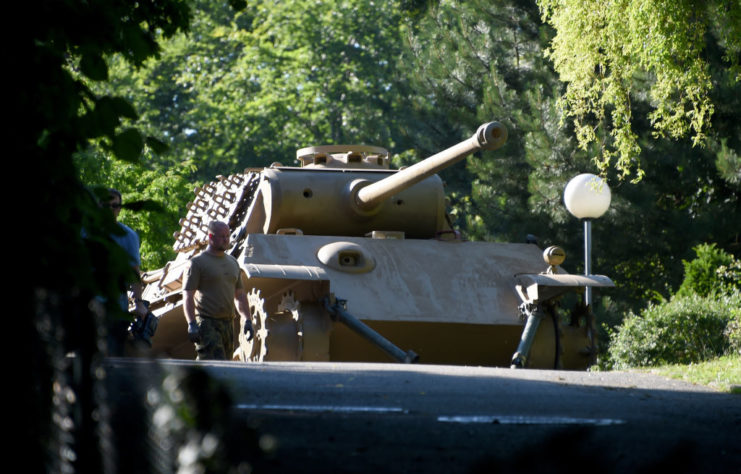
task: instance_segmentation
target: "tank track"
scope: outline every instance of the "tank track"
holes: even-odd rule
[[[216,180],[194,189],[195,199],[187,205],[187,215],[179,221],[181,229],[173,234],[175,241],[173,248],[178,254],[175,260],[169,262],[162,268],[144,273],[141,278],[144,285],[143,298],[150,302],[150,310],[157,314],[157,309],[164,310],[178,303],[181,297],[182,274],[189,259],[204,249],[208,242],[208,224],[217,219],[229,224],[232,235],[232,254],[240,249],[245,234],[240,231],[261,178],[260,172],[248,170],[243,173],[226,176],[217,176]]]
[[[207,243],[209,223],[215,220],[220,220],[228,223],[232,232],[241,226],[260,179],[260,173],[248,171],[244,173],[227,176],[217,176],[217,180],[195,189],[195,200],[188,203],[186,216],[180,220],[181,230],[174,234],[175,242],[172,248],[177,252],[182,253],[205,247]]]

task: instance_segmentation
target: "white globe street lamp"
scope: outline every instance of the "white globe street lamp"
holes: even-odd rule
[[[611,194],[608,184],[601,178],[593,174],[581,174],[570,180],[564,191],[564,203],[571,214],[584,221],[585,263],[584,271],[585,275],[591,275],[591,220],[601,217],[609,207],[611,199]],[[592,296],[591,287],[585,287],[585,303],[588,307],[592,307]]]

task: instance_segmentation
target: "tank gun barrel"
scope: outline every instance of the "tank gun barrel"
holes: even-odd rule
[[[358,190],[355,198],[357,206],[365,211],[373,208],[396,193],[403,190],[449,166],[453,165],[475,151],[482,150],[494,150],[500,148],[507,140],[507,129],[498,122],[490,122],[480,126],[475,134],[468,139],[461,142],[422,161],[400,171],[380,181],[365,186]]]

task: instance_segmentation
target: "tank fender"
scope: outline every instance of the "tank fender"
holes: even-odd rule
[[[602,288],[615,286],[609,277],[602,275],[547,274],[517,274],[515,277],[517,283],[516,288],[518,296],[523,303],[538,303],[549,300],[569,291],[577,290],[581,288],[592,287]]]

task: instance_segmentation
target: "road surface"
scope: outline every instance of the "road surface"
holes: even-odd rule
[[[141,399],[149,386],[167,392],[166,374],[199,374],[183,385],[191,391],[204,393],[200,411],[213,414],[213,406],[222,406],[227,413],[229,428],[221,436],[225,446],[239,438],[245,447],[235,461],[246,472],[438,472],[583,472],[594,473],[641,472],[741,472],[741,396],[647,374],[527,370],[480,367],[344,363],[257,363],[162,361],[157,363],[134,359],[109,359],[106,364],[113,385],[111,391],[130,401]],[[224,390],[205,389],[206,379]]]

